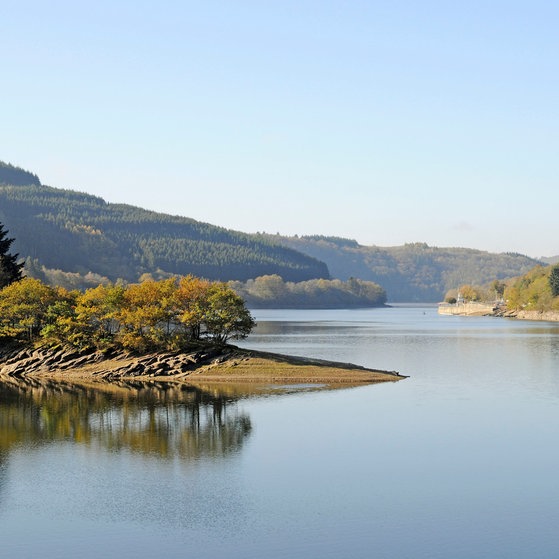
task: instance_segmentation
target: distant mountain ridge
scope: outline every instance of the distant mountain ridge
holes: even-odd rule
[[[81,274],[94,273],[114,281],[120,278],[129,281],[136,281],[144,274],[191,274],[213,280],[245,280],[267,274],[277,274],[289,281],[302,281],[319,278],[330,278],[327,266],[320,261],[268,239],[215,226],[183,217],[162,214],[123,204],[111,204],[96,196],[42,185],[36,175],[3,162],[0,166],[0,220],[15,239],[14,250],[31,261],[36,269],[43,267]]]
[[[318,235],[298,237],[237,232],[184,217],[167,215],[124,204],[112,204],[96,196],[42,185],[37,175],[0,161],[0,220],[15,239],[14,251],[27,258],[27,268],[38,278],[45,269],[63,271],[64,277],[74,274],[78,279],[91,276],[91,283],[103,278],[137,281],[146,273],[157,277],[189,273],[209,279],[246,281],[260,276],[277,275],[291,283],[321,278],[346,280],[354,278],[377,283],[386,290],[389,302],[439,302],[448,290],[465,284],[482,285],[495,279],[503,279],[522,275],[543,261],[514,253],[494,254],[473,249],[431,247],[424,243],[412,243],[395,247],[362,246],[353,239]]]
[[[524,255],[513,253],[496,254],[473,249],[461,248],[442,248],[429,246],[425,243],[411,243],[401,246],[391,247],[361,246],[355,240],[317,235],[297,237],[284,237],[276,235],[269,235],[278,242],[316,258],[326,263],[333,278],[345,281],[351,277],[374,282],[384,287],[387,292],[389,302],[439,302],[449,289],[457,288],[465,284],[482,285],[496,279],[503,279],[522,275],[542,262]]]

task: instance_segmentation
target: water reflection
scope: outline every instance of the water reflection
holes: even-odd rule
[[[68,441],[89,445],[95,444],[110,451],[124,450],[167,458],[196,459],[202,457],[222,457],[238,451],[251,432],[251,422],[247,414],[239,410],[236,403],[237,397],[229,391],[224,393],[197,388],[187,385],[161,385],[144,383],[92,386],[55,382],[19,381],[0,382],[0,477],[3,464],[12,449],[23,445],[32,446],[58,441]]]

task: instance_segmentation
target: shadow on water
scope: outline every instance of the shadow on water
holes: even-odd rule
[[[3,464],[14,447],[33,446],[62,441],[99,446],[111,451],[124,450],[166,458],[196,459],[202,457],[218,457],[237,452],[251,433],[251,421],[247,414],[239,410],[235,393],[205,390],[187,385],[161,385],[141,383],[90,386],[49,381],[18,380],[0,383],[0,478]]]

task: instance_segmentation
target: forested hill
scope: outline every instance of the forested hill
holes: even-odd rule
[[[317,236],[295,237],[282,237],[274,235],[268,237],[320,260],[326,263],[333,278],[344,280],[354,277],[380,284],[386,289],[389,302],[439,302],[449,289],[457,288],[465,284],[482,285],[496,279],[504,279],[524,274],[541,262],[518,253],[504,253],[498,254],[464,248],[441,248],[429,246],[424,243],[415,243],[394,247],[361,246],[354,240],[332,237]]]
[[[41,184],[38,176],[13,165],[0,161],[0,184],[7,185],[14,185],[18,186],[25,185],[35,185],[39,186]]]
[[[418,243],[395,247],[361,246],[354,240],[324,236],[290,237],[263,234],[253,235],[229,230],[183,217],[162,214],[123,204],[112,204],[92,195],[42,185],[37,175],[0,161],[0,221],[16,240],[12,249],[26,259],[26,271],[38,278],[72,287],[95,285],[104,279],[138,281],[143,274],[151,274],[155,279],[174,274],[191,274],[209,279],[246,281],[260,276],[277,275],[288,283],[333,277],[344,281],[354,278],[376,283],[385,288],[389,302],[439,302],[448,290],[467,284],[482,285],[489,282],[523,275],[540,262],[520,254],[496,254],[465,248],[440,248]]]
[[[0,163],[0,220],[15,239],[14,250],[27,259],[36,276],[46,269],[100,276],[114,281],[120,278],[129,281],[137,281],[142,274],[153,274],[157,277],[163,277],[167,274],[191,274],[213,280],[245,280],[268,274],[278,274],[287,281],[302,281],[317,278],[329,278],[328,266],[313,258],[266,238],[229,230],[183,217],[162,214],[123,204],[112,204],[92,195],[42,185],[36,175],[8,164]]]

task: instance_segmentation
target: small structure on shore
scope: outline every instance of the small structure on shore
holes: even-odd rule
[[[494,315],[498,308],[497,303],[492,303],[472,301],[462,301],[461,302],[451,303],[443,302],[445,303],[439,303],[438,308],[438,313],[444,315],[473,316],[483,316]]]

